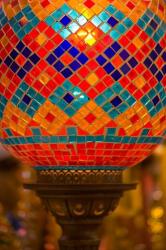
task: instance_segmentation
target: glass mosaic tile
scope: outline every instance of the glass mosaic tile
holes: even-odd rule
[[[165,0],[153,1],[101,0],[25,1],[5,0],[0,5],[0,142],[17,157],[30,163],[39,170],[47,168],[62,169],[124,169],[135,165],[147,157],[165,137],[166,133],[166,7]]]

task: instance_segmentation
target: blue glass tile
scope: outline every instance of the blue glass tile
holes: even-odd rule
[[[152,65],[152,60],[151,62],[150,58],[146,58],[144,62],[144,64],[148,67],[150,67],[151,63]]]
[[[79,64],[76,60],[74,61],[69,65],[72,70],[74,71],[78,70],[81,66],[81,64]]]
[[[66,40],[65,40],[61,43],[60,47],[61,45],[62,49],[66,51],[67,50],[71,47],[71,44]]]
[[[122,59],[125,60],[129,57],[129,53],[125,50],[122,50],[120,54],[119,54]]]
[[[155,60],[157,58],[158,54],[153,50],[152,50],[149,56],[150,56],[152,60]]]
[[[165,64],[162,68],[163,75],[166,75],[166,66]]]
[[[131,70],[129,66],[127,66],[129,65],[125,63],[121,68],[120,68],[123,73],[126,74]]]
[[[122,75],[121,74],[117,69],[116,71],[115,71],[110,75],[112,76],[115,81],[116,79],[116,81],[120,79]]]
[[[26,74],[26,71],[22,69],[20,69],[17,73],[18,77],[19,76],[22,80]]]
[[[132,68],[136,67],[138,63],[134,57],[132,57],[128,62]]]
[[[26,58],[30,56],[31,52],[30,49],[29,49],[26,47],[25,47],[22,52],[22,53]]]
[[[17,45],[16,47],[18,51],[22,51],[25,46],[23,42],[21,40]]]
[[[32,68],[33,66],[28,60],[23,67],[26,71],[30,71]]]
[[[22,100],[24,103],[28,105],[30,103],[31,99],[28,95],[25,95]]]
[[[77,59],[83,64],[85,64],[88,60],[88,58],[85,54],[81,53],[78,57]]]
[[[159,45],[161,44],[157,44],[155,48],[155,52],[156,50],[157,54],[160,54],[162,51],[163,50],[161,46]]]
[[[157,28],[158,24],[153,20],[151,20],[150,25],[154,30]]]
[[[15,73],[19,68],[19,66],[14,62],[13,62],[10,67],[13,72]]]
[[[54,50],[54,53],[57,57],[61,57],[64,53],[65,52],[60,46],[58,47]]]
[[[31,55],[29,59],[32,61],[30,62],[34,62],[32,63],[37,64],[39,62],[40,58],[35,54],[34,54],[32,55]]]
[[[65,69],[61,72],[65,78],[67,78],[71,76],[72,75],[72,71],[68,68]]]
[[[115,69],[113,65],[109,62],[110,63],[107,63],[104,67],[105,71],[109,74]]]
[[[160,81],[163,79],[163,74],[159,71],[156,75],[157,80]]]
[[[158,70],[158,69],[155,64],[152,64],[151,68],[150,66],[150,70],[154,75]]]
[[[115,55],[115,53],[113,49],[109,48],[104,51],[104,52],[106,56],[110,59]]]
[[[52,65],[56,60],[56,57],[54,55],[50,54],[46,59],[48,63]]]
[[[10,66],[11,62],[12,64],[12,59],[8,56],[7,56],[4,62],[7,66]]]
[[[111,103],[115,106],[113,107],[118,107],[122,102],[122,101],[119,96],[116,96],[112,101],[111,99]]]
[[[74,47],[73,47],[69,50],[69,54],[73,56],[74,57],[76,57],[79,53],[79,51]]]
[[[158,96],[159,95],[155,96],[152,100],[152,101],[155,106],[159,103],[160,100]]]
[[[114,27],[118,22],[112,15],[108,20],[109,21],[107,21],[110,26]]]
[[[66,15],[59,21],[65,26],[67,26],[71,21],[71,19],[67,16]]]
[[[107,60],[101,55],[99,55],[96,59],[98,63],[102,66]]]
[[[121,47],[118,42],[114,42],[111,46],[113,50],[114,49],[115,52],[118,52],[119,51]]]
[[[14,59],[18,56],[18,52],[14,49],[11,53],[10,56]]]
[[[64,67],[63,63],[62,63],[59,61],[58,61],[54,64],[54,68],[58,71],[61,71]]]

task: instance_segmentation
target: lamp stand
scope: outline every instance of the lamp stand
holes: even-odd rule
[[[89,170],[85,171],[77,170],[65,170],[61,171],[53,170],[44,170],[38,172],[38,180],[36,184],[26,184],[24,188],[32,189],[36,191],[43,201],[48,210],[55,216],[57,221],[61,226],[63,230],[63,237],[59,240],[60,250],[98,250],[100,240],[99,239],[98,229],[103,219],[110,211],[114,211],[118,204],[120,199],[125,191],[136,188],[136,184],[122,184],[122,171],[101,170]]]

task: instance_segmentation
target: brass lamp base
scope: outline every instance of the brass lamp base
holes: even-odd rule
[[[114,211],[118,204],[120,199],[125,191],[136,188],[136,184],[122,184],[122,171],[112,171],[110,170],[106,171],[102,170],[102,171],[97,170],[93,171],[78,171],[80,170],[68,171],[67,170],[59,171],[47,170],[49,171],[40,171],[38,174],[38,180],[37,184],[26,184],[25,187],[36,191],[43,201],[48,210],[56,217],[56,219],[63,229],[63,235],[59,242],[60,246],[60,250],[97,250],[99,246],[100,238],[98,233],[98,229],[103,219],[110,211]]]

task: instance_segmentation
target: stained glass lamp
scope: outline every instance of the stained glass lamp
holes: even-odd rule
[[[22,160],[30,162],[38,171],[39,181],[35,187],[37,191],[47,202],[48,207],[55,213],[61,224],[65,227],[64,233],[71,236],[61,241],[61,249],[73,249],[73,245],[81,244],[82,249],[96,249],[97,241],[92,232],[98,222],[109,210],[114,208],[123,191],[132,187],[122,183],[121,176],[124,169],[134,166],[148,156],[162,140],[166,133],[166,4],[165,0],[53,0],[5,0],[1,2],[0,13],[0,133],[1,143],[14,155]],[[88,224],[90,229],[84,240],[78,230],[68,230],[74,218],[82,229]],[[91,219],[86,224],[84,220],[88,215]]]

